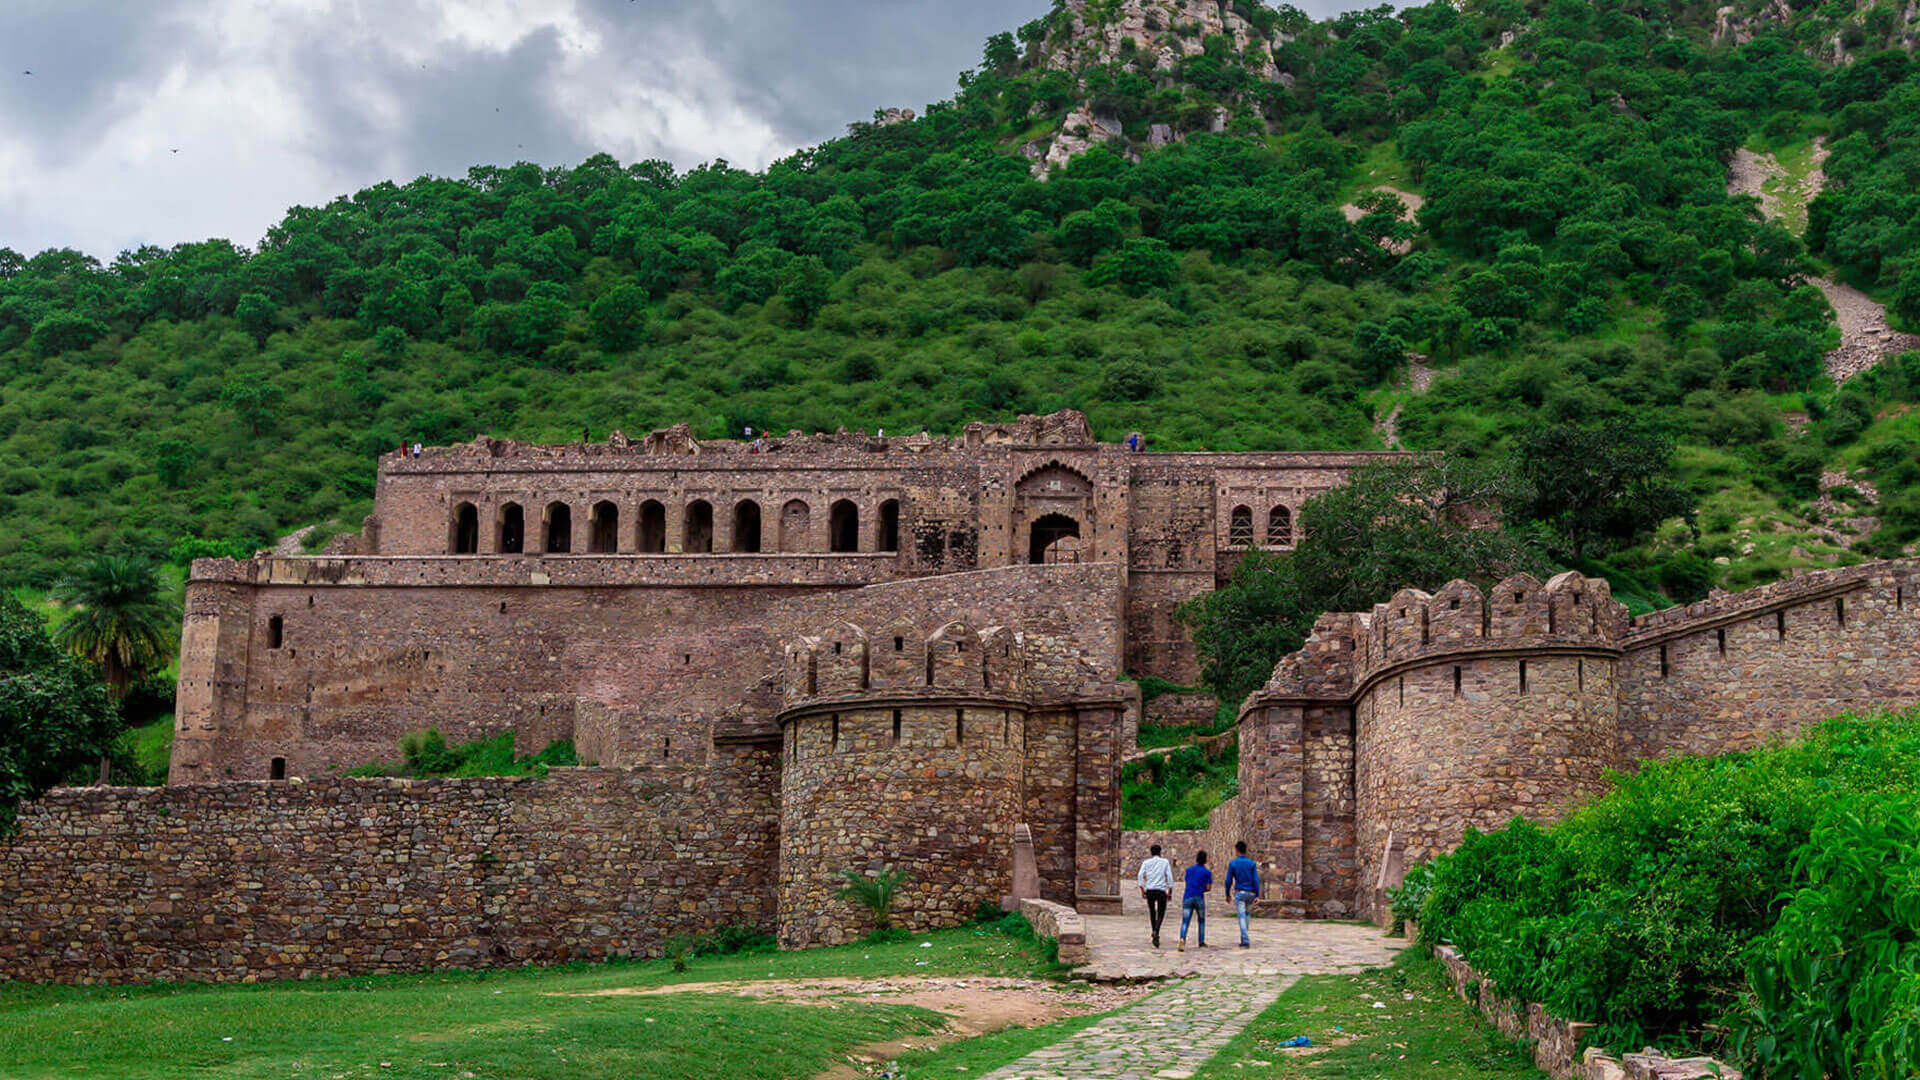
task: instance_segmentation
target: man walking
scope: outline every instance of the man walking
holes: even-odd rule
[[[1152,945],[1158,949],[1160,945],[1160,931],[1166,912],[1173,881],[1171,863],[1161,855],[1161,845],[1155,844],[1150,846],[1150,855],[1141,863],[1136,876],[1137,883],[1147,904],[1150,923]]]
[[[1212,872],[1206,866],[1208,858],[1207,851],[1201,850],[1196,853],[1194,863],[1186,869],[1183,899],[1183,912],[1178,951],[1184,951],[1190,921],[1198,919],[1197,948],[1205,948],[1205,922],[1206,918],[1205,897],[1213,882]]]
[[[1235,844],[1236,856],[1228,865],[1225,891],[1234,903],[1239,930],[1241,948],[1250,948],[1248,935],[1252,906],[1259,897],[1260,887],[1257,864],[1247,856],[1247,845],[1243,840]]]

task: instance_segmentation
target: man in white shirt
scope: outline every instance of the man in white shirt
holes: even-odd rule
[[[1172,867],[1169,861],[1161,856],[1161,846],[1156,844],[1150,846],[1150,855],[1141,864],[1136,875],[1136,881],[1148,905],[1153,947],[1158,948],[1160,944],[1160,929],[1165,916],[1173,881]]]

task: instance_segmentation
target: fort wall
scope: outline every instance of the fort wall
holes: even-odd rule
[[[100,983],[158,980],[230,981],[492,967],[663,954],[670,938],[739,923],[773,925],[780,775],[776,754],[755,748],[725,748],[699,773],[556,769],[544,778],[410,781],[333,779],[121,789],[63,789],[23,808],[18,834],[0,846],[0,979]]]

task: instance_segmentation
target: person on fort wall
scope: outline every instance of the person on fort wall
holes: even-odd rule
[[[1239,947],[1250,948],[1249,926],[1252,909],[1260,894],[1260,885],[1257,864],[1247,856],[1247,845],[1243,840],[1235,843],[1236,857],[1228,863],[1225,892],[1234,904],[1240,937]]]
[[[1161,845],[1155,844],[1150,846],[1150,855],[1141,863],[1136,875],[1136,881],[1147,904],[1150,924],[1152,945],[1158,949],[1160,945],[1160,934],[1173,884],[1173,872],[1170,861],[1161,855]]]
[[[1206,895],[1212,887],[1214,877],[1207,867],[1208,855],[1206,851],[1201,850],[1196,853],[1193,864],[1186,869],[1182,919],[1178,951],[1184,951],[1190,923],[1197,921],[1197,948],[1205,948]]]

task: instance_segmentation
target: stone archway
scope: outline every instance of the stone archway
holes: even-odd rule
[[[1063,539],[1077,540],[1081,536],[1079,521],[1064,514],[1048,513],[1032,523],[1030,530],[1029,562],[1036,565],[1065,560],[1051,557],[1052,549]],[[1073,561],[1078,561],[1077,545],[1072,545],[1076,549]]]
[[[1011,559],[1036,564],[1044,562],[1047,548],[1064,537],[1078,537],[1084,546],[1086,559],[1098,558],[1092,550],[1095,535],[1094,486],[1086,476],[1056,460],[1029,472],[1016,483]]]

